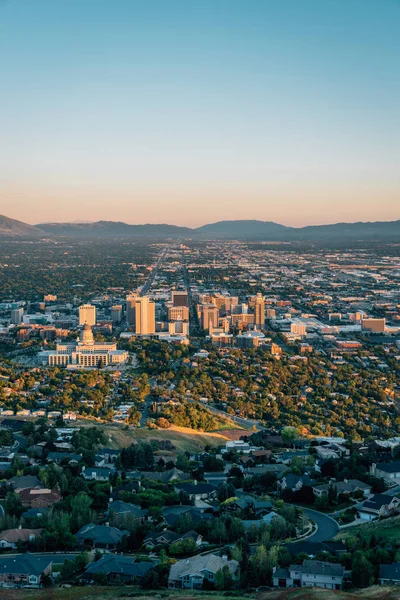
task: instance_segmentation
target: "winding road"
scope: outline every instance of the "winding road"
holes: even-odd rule
[[[329,516],[320,512],[310,509],[302,507],[298,508],[302,508],[304,515],[308,518],[315,522],[318,528],[316,532],[307,538],[307,541],[316,542],[321,542],[325,541],[330,540],[336,535],[339,530],[339,526],[336,521]]]

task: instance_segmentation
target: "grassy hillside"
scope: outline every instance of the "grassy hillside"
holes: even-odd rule
[[[129,586],[117,587],[73,587],[69,589],[64,589],[58,588],[42,590],[0,590],[1,600],[112,600],[128,598],[132,598],[136,600],[175,600],[194,600],[195,598],[199,600],[247,600],[256,598],[254,594],[232,595],[222,593],[174,592],[165,591],[145,592]]]
[[[126,447],[134,442],[155,440],[159,441],[168,440],[176,447],[177,451],[182,452],[186,451],[193,452],[199,452],[207,445],[214,447],[225,444],[229,437],[220,433],[202,432],[182,427],[172,426],[168,429],[146,429],[148,428],[126,429],[117,425],[112,425],[84,420],[80,420],[79,425],[83,427],[88,427],[95,426],[103,429],[109,440],[110,446],[114,448],[121,448]]]
[[[369,539],[374,535],[376,539],[381,538],[385,539],[387,541],[398,541],[400,534],[400,516],[396,516],[377,522],[377,521],[360,525],[349,527],[339,532],[335,538],[337,540],[345,540],[350,537],[355,536],[358,532],[362,532],[363,536]],[[397,596],[400,598],[400,589]]]
[[[354,600],[358,599],[367,600],[399,600],[400,596],[400,589],[395,587],[387,587],[373,586],[373,587],[355,592],[348,592],[328,590],[313,588],[292,589],[269,592],[258,595],[257,600]]]
[[[139,600],[354,600],[358,599],[365,600],[400,600],[400,589],[395,587],[384,587],[374,586],[358,592],[344,592],[311,588],[280,590],[258,594],[222,593],[182,591],[174,591],[146,592],[127,586],[121,587],[75,587],[68,589],[57,588],[46,590],[13,590],[1,589],[1,600],[112,600],[128,598]]]

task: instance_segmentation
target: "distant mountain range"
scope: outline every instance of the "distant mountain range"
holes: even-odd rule
[[[243,220],[221,221],[196,228],[182,227],[166,224],[154,224],[134,225],[111,221],[60,223],[43,223],[33,226],[24,223],[4,216],[0,216],[0,237],[56,237],[60,236],[69,237],[102,237],[106,238],[125,237],[180,238],[209,239],[232,239],[278,241],[289,241],[338,240],[361,240],[368,239],[400,241],[400,221],[376,222],[339,223],[330,225],[308,226],[299,228],[289,227],[269,221],[251,220]]]

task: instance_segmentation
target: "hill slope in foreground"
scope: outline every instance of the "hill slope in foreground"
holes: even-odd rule
[[[43,234],[39,229],[33,226],[27,224],[21,221],[9,218],[3,215],[0,215],[0,237],[4,237],[25,236],[27,237],[36,236]]]
[[[399,587],[382,587],[376,586],[354,593],[309,588],[280,590],[256,594],[231,595],[223,592],[210,593],[186,591],[179,592],[175,591],[162,590],[151,592],[146,592],[130,586],[112,587],[94,587],[73,587],[69,589],[56,588],[41,590],[21,590],[1,589],[1,600],[113,600],[125,598],[134,598],[138,600],[248,600],[332,600],[399,600]]]

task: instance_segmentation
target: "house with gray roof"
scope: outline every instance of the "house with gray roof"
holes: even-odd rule
[[[344,574],[344,567],[339,564],[313,560],[304,560],[302,565],[291,565],[288,569],[275,567],[273,573],[273,583],[274,587],[284,588],[293,587],[317,587],[336,590],[342,589]]]
[[[57,465],[64,461],[68,461],[68,463],[79,463],[82,459],[82,455],[75,453],[63,452],[59,452],[55,451],[53,452],[49,452],[47,456],[47,462],[55,462]]]
[[[92,548],[105,549],[110,550],[115,549],[125,536],[129,536],[129,531],[125,530],[121,530],[115,527],[111,527],[106,525],[95,525],[94,523],[83,526],[75,535],[76,540],[81,544],[91,546]]]
[[[333,482],[329,484],[324,484],[317,486],[313,486],[313,492],[315,496],[321,497],[328,494],[331,486],[337,494],[353,495],[356,492],[362,493],[363,497],[368,497],[371,492],[372,486],[370,485],[355,479],[346,480],[343,481]]]
[[[374,476],[379,478],[383,478],[388,485],[392,485],[400,483],[400,460],[397,461],[373,463],[370,468],[370,474]]]
[[[192,539],[197,547],[201,546],[203,537],[193,530],[183,534],[181,534],[171,531],[165,530],[158,532],[152,532],[147,535],[144,539],[144,545],[149,548],[154,548],[158,546],[168,546],[171,544],[188,539]]]
[[[37,476],[33,475],[23,475],[21,476],[17,476],[10,478],[7,482],[7,487],[12,487],[13,491],[19,491],[24,489],[33,488],[38,488],[42,485],[40,481]]]
[[[4,583],[8,586],[21,587],[35,587],[39,588],[41,585],[42,576],[51,574],[52,570],[53,556],[38,556],[27,553],[25,554],[19,554],[11,556],[2,556],[0,562],[0,588]]]
[[[109,512],[119,516],[124,516],[128,515],[137,520],[142,522],[146,520],[148,516],[148,509],[143,509],[139,506],[131,503],[124,502],[120,500],[117,500],[109,503]]]
[[[177,588],[192,589],[202,589],[204,579],[208,580],[212,585],[215,581],[215,574],[227,566],[234,580],[238,577],[239,563],[235,560],[228,560],[214,554],[208,555],[200,555],[178,561],[171,566],[168,582],[168,587],[171,589]]]
[[[90,582],[95,581],[96,575],[101,574],[106,576],[109,583],[138,583],[148,571],[152,569],[157,563],[153,561],[145,562],[135,562],[135,557],[117,555],[113,554],[104,555],[96,562],[89,563],[81,579]]]
[[[392,496],[388,494],[380,493],[381,494],[376,494],[364,501],[359,511],[360,518],[370,521],[380,517],[386,517],[395,514],[400,508],[400,498],[397,496]]]
[[[380,585],[400,585],[400,563],[393,563],[391,564],[384,564],[380,565],[380,569],[379,580]]]
[[[298,491],[304,486],[311,486],[313,482],[307,474],[303,475],[297,475],[292,473],[288,473],[278,480],[277,485],[279,490],[283,490],[288,489],[292,490],[294,492]]]
[[[82,475],[85,480],[96,481],[101,481],[108,482],[110,477],[114,472],[114,470],[110,468],[106,467],[89,467],[82,470]]]

